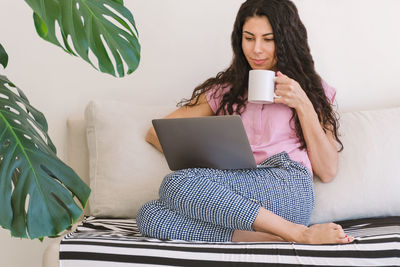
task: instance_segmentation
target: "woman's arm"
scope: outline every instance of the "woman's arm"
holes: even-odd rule
[[[194,106],[185,106],[181,107],[168,115],[164,118],[179,118],[192,117],[211,116],[215,114],[209,105],[206,98],[205,93],[202,93],[199,97],[198,103]],[[151,127],[148,131],[146,137],[146,141],[152,145],[158,150],[162,153],[162,148],[159,141],[155,131],[154,127]]]
[[[275,99],[275,103],[280,103],[288,105],[290,107],[295,108],[300,122],[307,147],[307,151],[314,173],[320,178],[322,182],[329,182],[336,176],[338,161],[338,153],[335,140],[331,131],[324,132],[317,115],[311,102],[299,84],[294,80],[278,72],[276,80],[276,95],[281,97]]]
[[[310,104],[308,104],[296,109],[300,122],[307,147],[307,151],[314,173],[320,178],[322,182],[330,182],[336,175],[338,167],[338,153],[335,139],[331,131],[324,132],[320,124],[316,113],[310,101]]]

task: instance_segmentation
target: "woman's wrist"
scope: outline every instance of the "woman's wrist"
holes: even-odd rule
[[[305,115],[315,114],[315,116],[317,115],[313,106],[310,100],[308,98],[300,104],[295,108],[297,115],[298,113],[299,118]]]
[[[285,241],[300,243],[306,243],[304,232],[308,229],[308,227],[300,224],[295,224],[291,231],[288,231],[288,235],[285,239],[287,240]]]

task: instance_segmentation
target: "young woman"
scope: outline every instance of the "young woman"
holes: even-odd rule
[[[209,241],[287,241],[316,244],[327,243],[350,243],[353,238],[345,234],[340,225],[331,223],[308,226],[314,205],[313,186],[313,172],[324,182],[330,182],[337,173],[338,149],[337,120],[331,106],[335,96],[335,90],[324,82],[316,72],[308,44],[306,30],[300,19],[295,5],[290,0],[247,0],[239,9],[232,34],[233,62],[228,69],[209,79],[195,89],[190,100],[183,101],[184,105],[166,117],[189,117],[240,114],[257,163],[266,167],[249,170],[222,170],[199,168],[176,171],[165,177],[159,191],[160,199],[144,204],[137,216],[138,227],[142,234],[155,238]],[[276,98],[273,104],[254,104],[247,101],[248,76],[251,69],[276,70]],[[147,134],[146,140],[162,152],[161,146],[152,127]]]

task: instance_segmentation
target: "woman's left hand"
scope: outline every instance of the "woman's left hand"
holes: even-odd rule
[[[307,104],[312,104],[304,91],[301,87],[298,82],[292,79],[278,71],[275,80],[275,87],[276,85],[275,93],[277,97],[274,99],[274,103],[280,104],[284,104],[292,108],[297,109]]]

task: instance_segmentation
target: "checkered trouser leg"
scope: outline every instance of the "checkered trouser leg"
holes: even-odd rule
[[[285,151],[268,159],[262,164],[264,168],[244,170],[188,169],[177,171],[165,177],[159,191],[160,200],[156,202],[151,202],[142,207],[137,217],[139,228],[145,235],[162,238],[153,229],[161,226],[155,226],[156,222],[163,224],[169,234],[166,238],[192,240],[199,240],[195,233],[205,231],[214,225],[215,238],[223,233],[225,238],[211,239],[199,239],[206,241],[226,240],[230,238],[234,229],[247,230],[251,231],[253,223],[261,206],[290,221],[301,224],[307,225],[311,216],[314,203],[312,177],[306,168],[298,163],[291,160]],[[151,223],[147,217],[152,216]],[[190,229],[194,230],[190,237]],[[173,231],[179,232],[174,236]],[[180,229],[178,225],[185,226]]]
[[[174,211],[166,207],[165,204],[156,199],[147,203],[140,209],[136,219],[138,228],[143,235],[161,239],[171,239],[193,241],[222,242],[231,242],[234,229],[225,228],[214,224],[187,217]]]

